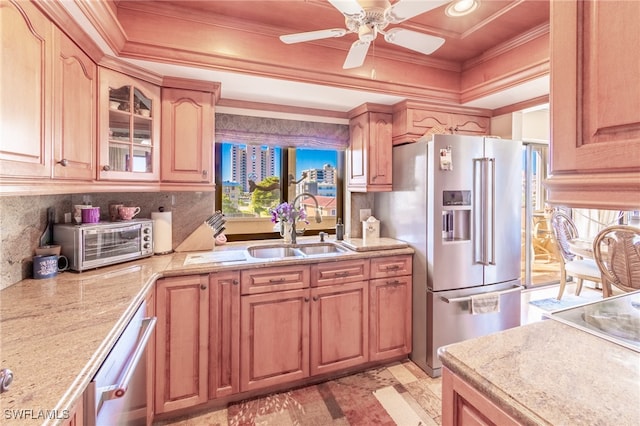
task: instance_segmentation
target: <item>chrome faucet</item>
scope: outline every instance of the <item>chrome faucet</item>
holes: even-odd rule
[[[322,219],[318,201],[316,197],[312,194],[307,192],[303,192],[294,198],[291,204],[293,208],[296,208],[296,202],[305,196],[313,199],[315,203],[315,219],[316,223],[321,223]],[[291,227],[291,240],[292,244],[296,244],[296,235],[297,237],[296,228],[296,220],[294,220]]]

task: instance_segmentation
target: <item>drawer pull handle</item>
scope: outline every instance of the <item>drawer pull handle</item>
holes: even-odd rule
[[[387,284],[390,285],[395,285],[393,286],[400,284],[400,281],[396,280],[392,280],[394,281],[388,281]]]
[[[334,276],[339,277],[345,277],[349,276],[349,272],[347,271],[343,272],[336,272],[335,271]]]
[[[400,269],[400,266],[398,265],[389,265],[391,266],[387,266],[386,269],[387,271],[392,270],[396,270]]]
[[[286,281],[287,280],[283,277],[279,278],[273,278],[268,281],[271,283],[282,283]]]

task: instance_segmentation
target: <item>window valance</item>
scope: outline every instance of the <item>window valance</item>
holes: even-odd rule
[[[325,123],[258,117],[246,116],[222,113],[215,113],[215,141],[257,145],[301,147],[309,147],[321,149],[347,149],[349,142],[349,126],[344,124]]]

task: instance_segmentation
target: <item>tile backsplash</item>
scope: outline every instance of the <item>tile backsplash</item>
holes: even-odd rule
[[[32,257],[46,226],[48,207],[54,207],[56,211],[56,222],[64,222],[64,213],[71,212],[74,204],[88,203],[101,208],[101,220],[108,220],[108,206],[112,203],[121,203],[127,206],[138,206],[142,211],[135,217],[142,218],[150,218],[153,211],[157,211],[162,206],[167,211],[172,211],[172,244],[174,249],[214,212],[214,191],[204,192],[118,193],[96,193],[38,196],[16,196],[0,197],[0,290],[32,276]]]

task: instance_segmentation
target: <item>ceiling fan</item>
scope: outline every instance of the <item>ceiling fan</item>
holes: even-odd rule
[[[352,45],[343,66],[344,69],[356,68],[361,66],[364,62],[371,42],[375,39],[378,33],[383,34],[385,41],[427,55],[431,54],[446,41],[442,38],[401,28],[386,29],[389,24],[397,24],[433,9],[451,1],[452,0],[400,0],[393,4],[386,0],[327,0],[345,16],[346,28],[335,28],[279,36],[282,42],[289,44],[342,36],[351,33],[358,33],[358,39]]]

